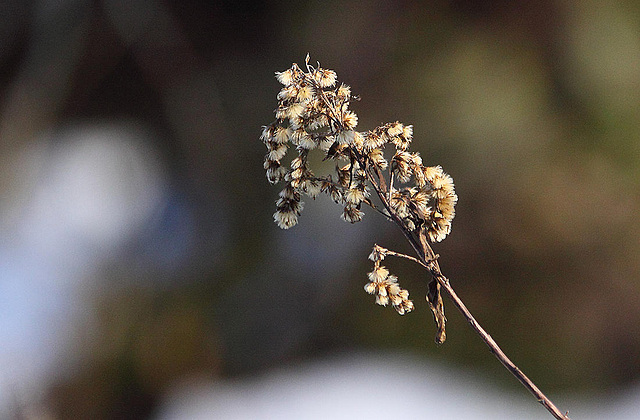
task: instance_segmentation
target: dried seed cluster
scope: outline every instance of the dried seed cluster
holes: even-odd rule
[[[408,298],[409,292],[405,289],[400,288],[397,277],[389,273],[388,269],[380,265],[385,256],[385,249],[376,245],[373,251],[369,256],[370,260],[374,261],[374,268],[372,272],[368,273],[369,282],[363,287],[367,293],[376,295],[376,303],[385,306],[390,303],[397,312],[401,315],[410,312],[414,309],[414,303]]]
[[[275,121],[263,128],[261,138],[267,149],[264,164],[267,180],[273,184],[282,182],[284,186],[276,203],[275,222],[282,228],[287,229],[297,224],[303,205],[301,198],[303,193],[313,198],[322,192],[328,194],[332,200],[343,206],[342,218],[352,224],[363,219],[363,204],[370,206],[412,234],[420,232],[432,242],[439,242],[449,234],[457,200],[452,178],[444,172],[440,166],[424,166],[421,156],[408,150],[413,137],[413,127],[399,122],[387,123],[368,131],[357,131],[358,117],[348,106],[355,100],[350,87],[338,82],[336,73],[332,70],[310,65],[308,55],[303,69],[294,63],[290,69],[276,73],[276,78],[283,86],[277,96],[278,105],[275,111]],[[381,258],[374,261],[376,265],[365,288],[370,294],[376,294],[376,301],[383,306],[391,302],[399,313],[409,312],[413,307],[407,291],[398,287],[396,277],[379,265]],[[309,154],[314,148],[323,153],[325,160],[330,159],[336,162],[335,174],[316,176],[309,166]],[[287,165],[285,158],[290,148],[295,148],[296,155]],[[384,155],[387,145],[392,150],[389,161]],[[377,206],[371,199],[373,194],[381,203]]]
[[[385,212],[394,212],[408,230],[413,231],[422,226],[426,228],[429,239],[434,242],[442,241],[450,231],[457,199],[452,178],[443,172],[441,166],[425,167],[419,154],[407,151],[413,136],[413,128],[398,122],[388,123],[369,131],[361,132],[355,130],[358,122],[357,114],[347,108],[353,99],[350,87],[344,84],[338,85],[335,71],[309,65],[307,56],[305,72],[296,64],[286,71],[276,73],[277,80],[284,85],[277,97],[276,121],[263,128],[261,138],[268,150],[264,163],[267,179],[272,183],[284,182],[285,186],[276,204],[277,210],[273,217],[279,226],[286,229],[296,225],[302,207],[300,192],[315,198],[321,191],[329,194],[334,201],[344,206],[342,219],[354,223],[363,218],[362,203],[370,204],[368,183],[382,192],[387,200]],[[308,154],[312,149],[321,149],[326,158],[345,162],[336,166],[336,180],[329,176],[316,177],[309,167]],[[288,150],[293,145],[298,155],[287,166],[283,162]],[[389,164],[384,155],[384,147],[389,144],[396,148]],[[404,185],[414,180],[414,186],[393,186],[394,180]],[[390,184],[380,182],[385,172]]]

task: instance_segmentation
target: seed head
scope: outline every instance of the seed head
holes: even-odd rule
[[[339,83],[335,71],[310,65],[308,55],[303,68],[294,63],[288,70],[276,73],[277,80],[283,85],[276,97],[275,122],[261,128],[260,139],[268,150],[263,161],[267,179],[272,184],[283,182],[284,186],[276,202],[276,211],[273,216],[279,227],[287,229],[297,224],[303,207],[301,197],[303,193],[314,199],[322,192],[343,207],[341,218],[350,223],[361,221],[364,215],[363,206],[370,206],[400,226],[406,234],[414,238],[424,234],[432,242],[440,242],[450,233],[457,200],[453,180],[440,166],[424,166],[423,158],[419,153],[408,151],[414,135],[413,125],[406,125],[398,121],[386,123],[367,131],[355,131],[359,121],[358,115],[348,107],[356,98],[347,84]],[[396,277],[380,264],[387,255],[398,255],[376,245],[369,256],[375,268],[369,273],[365,291],[376,296],[376,303],[385,306],[391,304],[400,315],[413,310],[413,303],[409,298],[409,292],[401,288]],[[335,173],[316,177],[311,169],[312,153],[320,153],[322,159],[335,161]],[[293,151],[293,156],[286,156]]]

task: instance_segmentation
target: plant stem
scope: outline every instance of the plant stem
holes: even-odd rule
[[[482,327],[476,320],[462,301],[455,292],[449,281],[442,273],[434,253],[429,244],[424,241],[420,241],[423,249],[420,258],[426,265],[427,269],[447,293],[454,304],[462,314],[471,326],[478,334],[498,360],[519,380],[556,419],[563,420],[569,420],[568,415],[561,412],[553,403],[506,355],[492,338]]]

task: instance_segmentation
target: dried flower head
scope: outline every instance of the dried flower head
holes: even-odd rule
[[[283,86],[278,94],[274,122],[263,128],[261,138],[267,149],[264,165],[268,182],[285,184],[276,205],[275,221],[281,228],[288,229],[296,224],[303,207],[301,197],[303,193],[313,198],[322,193],[328,194],[333,201],[343,206],[342,219],[351,223],[361,221],[364,215],[363,206],[370,207],[398,225],[416,240],[421,234],[431,242],[439,242],[449,234],[457,200],[452,178],[443,172],[440,166],[425,167],[421,155],[408,150],[413,138],[413,126],[394,121],[367,131],[356,131],[359,116],[348,107],[355,98],[349,86],[338,82],[335,71],[311,65],[307,56],[303,67],[296,65],[282,72],[276,72],[276,78]],[[376,303],[383,305],[391,304],[401,314],[412,311],[414,305],[408,298],[408,292],[400,287],[395,276],[379,265],[385,254],[375,250],[374,269],[364,290],[376,296]],[[323,159],[336,161],[336,173],[316,177],[309,165],[309,155],[314,149],[323,154]],[[287,155],[292,150],[296,150],[288,164],[284,163]]]

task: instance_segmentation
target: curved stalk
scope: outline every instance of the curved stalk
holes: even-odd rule
[[[512,362],[493,339],[476,320],[451,286],[449,281],[442,273],[434,253],[429,244],[425,241],[421,241],[422,249],[420,259],[432,276],[446,292],[450,299],[474,330],[486,344],[494,355],[518,380],[556,419],[563,420],[569,420],[568,415],[562,413],[544,393]]]

